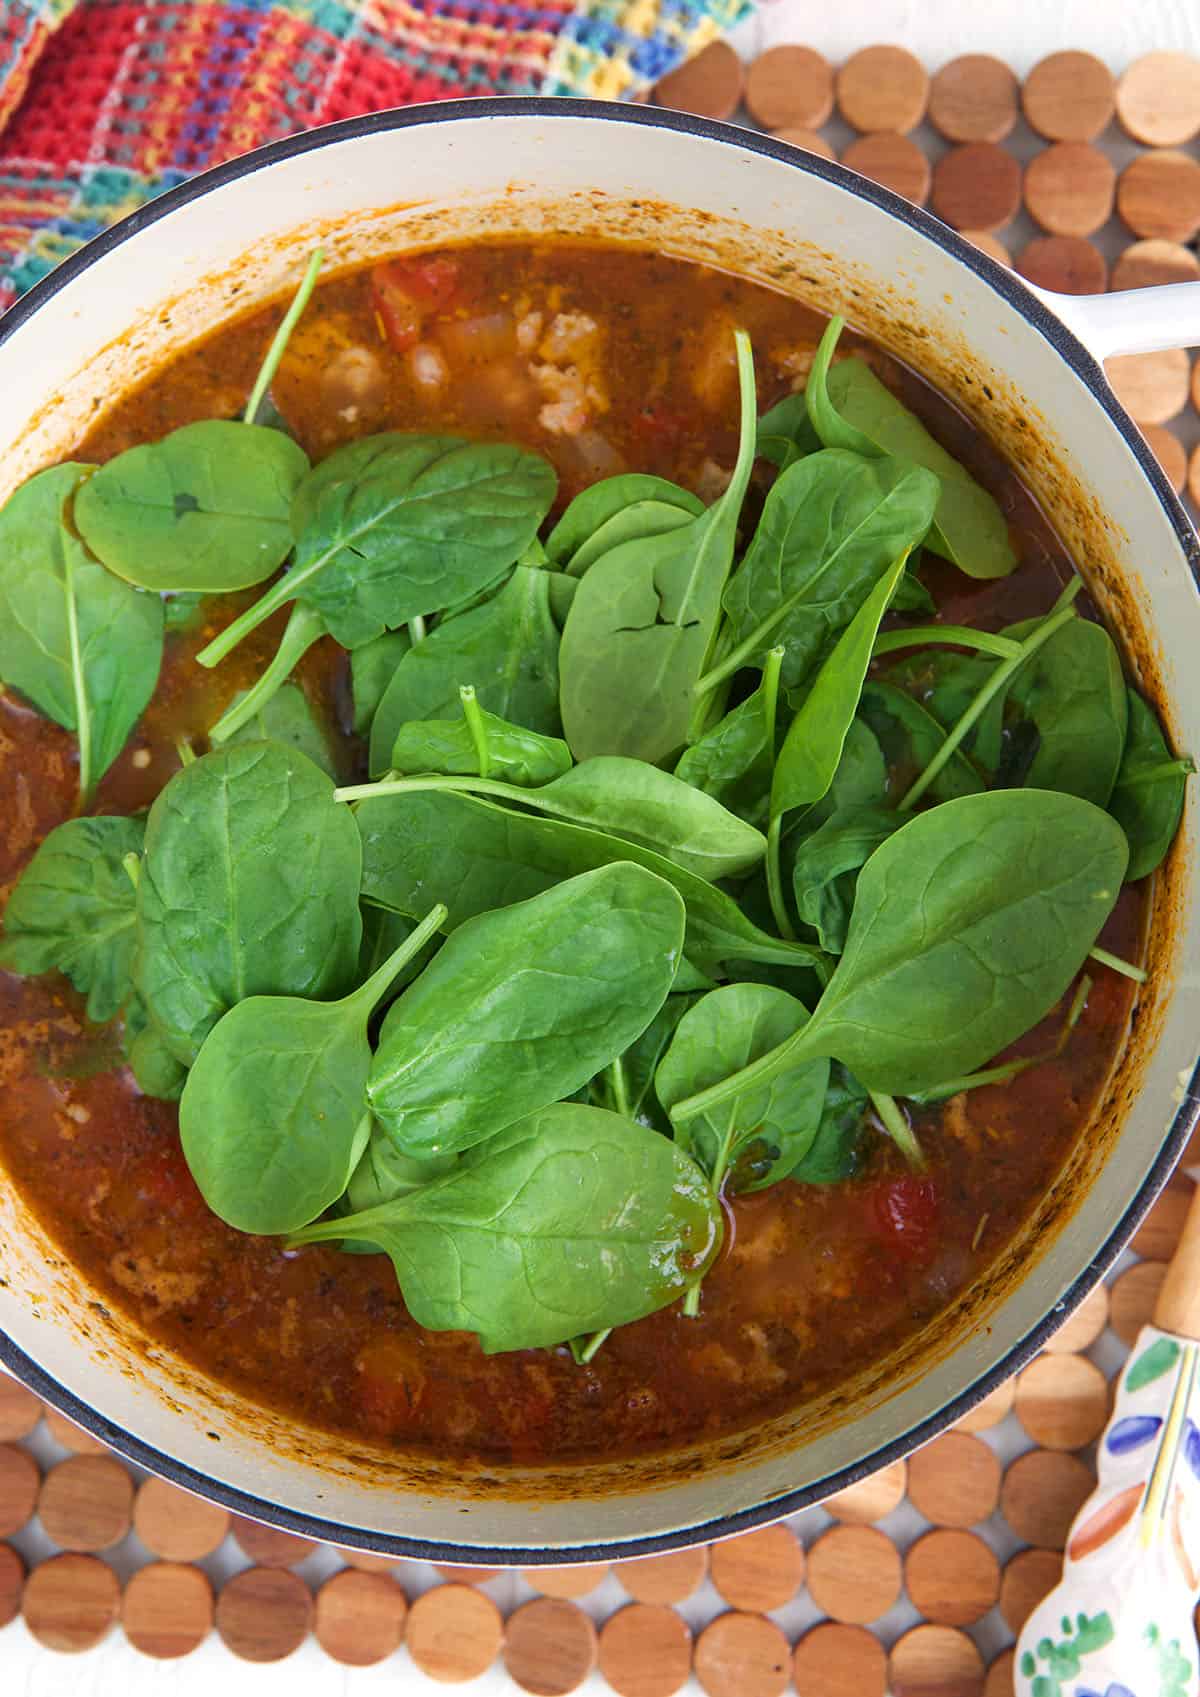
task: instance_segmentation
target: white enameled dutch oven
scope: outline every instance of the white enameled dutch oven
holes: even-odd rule
[[[1008,454],[1058,527],[1179,745],[1200,752],[1200,549],[1178,500],[1104,379],[1102,357],[1200,341],[1200,283],[1083,300],[1039,294],[926,214],[837,165],[749,132],[643,107],[519,99],[449,103],[346,122],[265,148],[173,191],[99,238],[34,289],[0,322],[0,497],[70,448],[101,401],[119,393],[220,318],[287,289],[319,236],[330,267],[484,234],[570,234],[657,248],[756,276],[847,318],[950,395]],[[1024,1361],[1111,1262],[1170,1170],[1198,1114],[1192,1090],[1200,1042],[1200,921],[1191,820],[1187,820],[1157,898],[1150,978],[1130,1047],[1088,1135],[1005,1264],[914,1344],[819,1405],[686,1454],[539,1473],[472,1473],[457,1463],[390,1459],[293,1426],[212,1384],[104,1308],[53,1248],[10,1184],[0,1182],[0,1359],[74,1419],[133,1460],[251,1516],[336,1543],[452,1561],[590,1560],[637,1554],[748,1528],[816,1500],[929,1438]]]

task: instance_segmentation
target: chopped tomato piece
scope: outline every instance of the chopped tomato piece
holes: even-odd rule
[[[875,1184],[868,1193],[869,1218],[874,1232],[900,1259],[918,1264],[930,1261],[936,1248],[940,1224],[940,1204],[935,1184],[932,1180],[909,1174]]]
[[[375,308],[388,340],[398,351],[407,350],[420,339],[425,320],[435,314],[454,310],[462,304],[463,291],[457,263],[447,258],[394,260],[375,267],[372,273],[372,289]]]
[[[691,421],[683,411],[666,407],[660,403],[654,403],[642,409],[631,421],[630,435],[643,451],[655,450],[664,455],[676,452],[691,430]]]

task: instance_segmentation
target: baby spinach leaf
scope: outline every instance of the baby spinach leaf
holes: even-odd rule
[[[785,470],[797,460],[820,450],[823,444],[812,424],[803,391],[788,395],[758,418],[756,454]]]
[[[424,901],[442,901],[449,908],[449,931],[473,916],[527,898],[581,872],[622,861],[634,862],[669,882],[683,898],[687,911],[686,954],[693,966],[710,973],[730,959],[759,960],[806,967],[824,959],[811,948],[774,939],[748,919],[731,896],[652,851],[596,830],[510,811],[469,796],[447,792],[419,792],[362,802],[354,809],[363,844],[363,899],[410,914]]]
[[[367,1087],[369,1106],[401,1150],[417,1156],[452,1153],[489,1138],[505,1125],[580,1088],[640,1034],[668,997],[682,951],[685,913],[677,891],[641,867],[624,861],[579,875],[529,900],[469,919],[455,930],[430,966],[393,1004],[385,1018]]]
[[[361,936],[358,900],[362,849],[352,817],[334,800],[331,780],[303,755],[272,741],[229,747],[188,764],[167,783],[150,809],[137,902],[139,939],[133,976],[153,1022],[177,1060],[190,1066],[212,1026],[234,1005],[253,995],[326,996],[343,992],[353,980]]]
[[[19,488],[0,509],[0,681],[24,694],[40,712],[77,736],[79,755],[79,794],[83,806],[120,751],[156,688],[163,649],[163,608],[158,596],[142,594],[112,576],[89,553],[67,523],[68,505],[91,468],[68,462],[38,474]]]
[[[930,473],[888,458],[869,459],[836,449],[808,456],[781,474],[767,496],[755,536],[723,596],[731,647],[702,682],[710,687],[748,663],[761,664],[767,650],[778,643],[786,648],[782,681],[788,689],[799,685],[866,599],[884,571],[927,532],[937,498],[937,481]]]
[[[243,722],[228,740],[230,745],[261,741],[278,742],[304,755],[332,778],[337,776],[330,738],[316,711],[300,686],[294,683],[284,683],[251,718]],[[238,707],[240,698],[235,696],[232,706]]]
[[[889,668],[886,681],[907,691],[947,731],[952,728],[990,677],[996,664],[995,659],[979,654],[968,655],[940,649],[922,649]],[[1000,765],[1003,749],[1004,692],[998,692],[962,743],[963,750],[985,776],[994,776]]]
[[[124,865],[124,856],[140,854],[146,826],[140,818],[88,817],[70,820],[50,831],[23,872],[9,899],[0,936],[0,968],[24,976],[58,970],[67,976],[78,991],[87,996],[87,1016],[100,1025],[114,1018],[131,993],[135,926],[135,886]]]
[[[229,592],[259,583],[274,572],[292,549],[290,516],[292,497],[309,468],[307,456],[293,440],[275,429],[227,420],[207,420],[185,425],[157,442],[133,446],[100,467],[77,494],[74,512],[79,532],[99,559],[115,574],[138,586],[155,591]]]
[[[741,400],[741,432],[738,456],[730,484],[713,506],[678,529],[617,544],[595,561],[580,582],[562,636],[560,704],[564,733],[577,760],[600,754],[624,755],[655,763],[675,754],[688,739],[696,704],[692,694],[710,653],[720,615],[721,595],[732,564],[737,523],[754,459],[754,372],[748,337],[736,332]]]
[[[886,804],[888,789],[888,775],[880,742],[860,713],[849,726],[838,766],[827,794],[804,813],[795,815],[784,827],[784,840],[801,838],[842,809]]]
[[[718,1195],[726,1184],[733,1194],[761,1190],[785,1177],[807,1152],[819,1127],[829,1074],[829,1062],[822,1058],[802,1065],[758,1089],[752,1088],[727,1099],[710,1114],[698,1115],[676,1129],[676,1142],[698,1162]],[[677,1102],[740,1071],[787,1040],[809,1020],[803,1003],[783,991],[759,984],[741,983],[721,987],[700,998],[683,1016],[655,1076],[656,1095],[669,1113]]]
[[[468,442],[453,436],[412,436],[389,433],[357,440],[329,456],[297,490],[292,520],[296,536],[295,559],[286,575],[197,656],[202,664],[213,666],[269,615],[293,598],[320,614],[333,637],[348,649],[482,589],[519,556],[534,536],[555,495],[556,477],[542,458],[511,445]]]
[[[460,1158],[456,1155],[436,1156],[419,1159],[401,1152],[382,1126],[373,1121],[369,1139],[349,1182],[346,1195],[348,1211],[355,1212],[386,1203],[444,1177],[458,1167]]]
[[[791,1170],[789,1177],[799,1183],[823,1186],[838,1184],[855,1175],[859,1164],[859,1151],[863,1138],[865,1110],[869,1099],[867,1092],[847,1070],[835,1062],[831,1065],[828,1087],[816,1136],[810,1148]]]
[[[1006,720],[1025,719],[1037,726],[1038,746],[1026,779],[1029,786],[1075,794],[1102,807],[1108,803],[1121,765],[1128,714],[1127,694],[1118,652],[1104,628],[1088,619],[1073,618],[1057,629],[1014,675],[1007,690]],[[1004,632],[1020,640],[1032,633],[1042,621],[1031,619]]]
[[[822,948],[833,955],[842,953],[854,902],[858,872],[873,852],[904,823],[905,816],[881,807],[857,807],[837,811],[798,844],[792,863],[792,882],[796,909],[802,922],[816,931]]]
[[[377,708],[401,660],[412,645],[408,630],[388,631],[350,653],[351,689],[353,716],[352,726],[355,736],[368,737]]]
[[[716,1202],[695,1164],[666,1138],[616,1115],[584,1104],[557,1103],[510,1125],[491,1141],[467,1152],[456,1171],[432,1185],[341,1220],[324,1221],[294,1236],[297,1243],[334,1240],[348,1232],[375,1242],[391,1256],[406,1306],[416,1323],[432,1330],[474,1330],[487,1352],[550,1346],[638,1319],[674,1301],[715,1254],[720,1226]]]
[[[340,1001],[322,1002],[295,996],[252,995],[233,1006],[209,1032],[189,1073],[180,1102],[180,1134],[187,1163],[211,1211],[240,1231],[263,1234],[293,1232],[318,1216],[344,1192],[370,1136],[370,1116],[365,1112],[364,1093],[372,1057],[367,1035],[368,1018],[400,969],[437,930],[445,911],[435,908],[368,981]]]
[[[860,454],[889,454],[908,464],[926,468],[937,476],[940,485],[935,519],[925,545],[976,579],[1007,576],[1018,565],[1004,517],[997,503],[929,433],[917,418],[876,376],[864,359],[854,357],[830,364],[844,321],[835,315],[823,335],[806,389],[809,414],[816,432],[826,447],[849,449]]]
[[[399,773],[430,773],[448,775],[480,775],[522,786],[544,785],[568,771],[571,765],[570,751],[561,739],[542,736],[487,712],[477,702],[473,691],[463,691],[463,716],[458,719],[411,721],[401,727],[393,746],[390,769]]]
[[[366,906],[362,916],[363,931],[357,974],[358,981],[363,981],[374,973],[398,948],[415,927],[415,920],[388,909]],[[420,953],[410,959],[392,980],[391,993],[395,994],[422,971],[439,947],[441,936],[429,939]]]
[[[778,693],[784,649],[777,647],[769,652],[760,686],[683,754],[675,769],[676,776],[696,789],[705,792],[752,825],[765,824],[775,758]]]
[[[963,797],[913,817],[872,855],[861,872],[844,953],[807,1026],[743,1072],[676,1105],[676,1124],[712,1109],[742,1089],[765,1084],[816,1055],[838,1058],[871,1091],[897,1095],[930,1089],[949,1076],[971,1072],[1040,1020],[1061,996],[1086,958],[1119,893],[1129,853],[1119,825],[1094,805],[1071,795],[1037,790],[1010,790]]]
[[[898,792],[902,794],[912,778],[925,769],[946,741],[946,731],[926,709],[903,690],[882,679],[871,679],[864,685],[859,712],[877,739]],[[957,750],[930,785],[934,796],[941,801],[977,793],[984,788],[982,779],[961,750]]]
[[[575,555],[610,521],[635,505],[647,503],[670,507],[691,516],[700,516],[704,510],[703,503],[692,493],[660,477],[639,473],[624,473],[595,482],[573,498],[545,541],[545,552],[550,562],[578,578],[583,570],[573,565]]]
[[[559,636],[550,611],[550,573],[518,565],[501,591],[482,605],[444,621],[401,659],[375,713],[371,731],[370,768],[377,775],[389,769],[395,740],[402,726],[411,720],[450,719],[460,708],[459,687],[471,683],[484,710],[549,737],[559,731]]]
[[[141,997],[134,992],[124,1010],[123,1051],[138,1088],[143,1095],[169,1101],[177,1101],[182,1093],[188,1069],[175,1058],[150,1020]]]
[[[1128,881],[1145,877],[1162,862],[1175,836],[1184,804],[1187,777],[1196,769],[1191,756],[1173,757],[1154,711],[1140,695],[1128,690],[1128,732],[1116,784],[1109,801],[1109,810],[1124,830],[1130,846],[1130,860],[1126,875]]]
[[[292,611],[275,655],[250,688],[238,694],[209,731],[209,743],[215,747],[231,740],[239,730],[263,713],[305,654],[325,633],[323,619],[308,608],[297,606]]]
[[[695,515],[694,509],[662,501],[636,501],[612,516],[581,544],[572,556],[565,572],[576,581],[599,559],[611,549],[623,543],[640,540],[648,540],[688,526]],[[703,505],[697,501],[694,505],[703,513]]]

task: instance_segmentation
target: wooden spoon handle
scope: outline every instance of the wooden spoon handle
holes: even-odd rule
[[[1154,1324],[1161,1329],[1191,1339],[1200,1339],[1200,1185],[1197,1185],[1180,1239],[1168,1268],[1154,1311]]]

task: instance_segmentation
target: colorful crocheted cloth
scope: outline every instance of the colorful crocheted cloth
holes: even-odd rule
[[[41,0],[0,0],[0,310],[73,250],[119,218],[191,174],[274,139],[333,120],[414,103],[481,94],[568,94],[630,99],[748,13],[754,0],[435,0]]]

